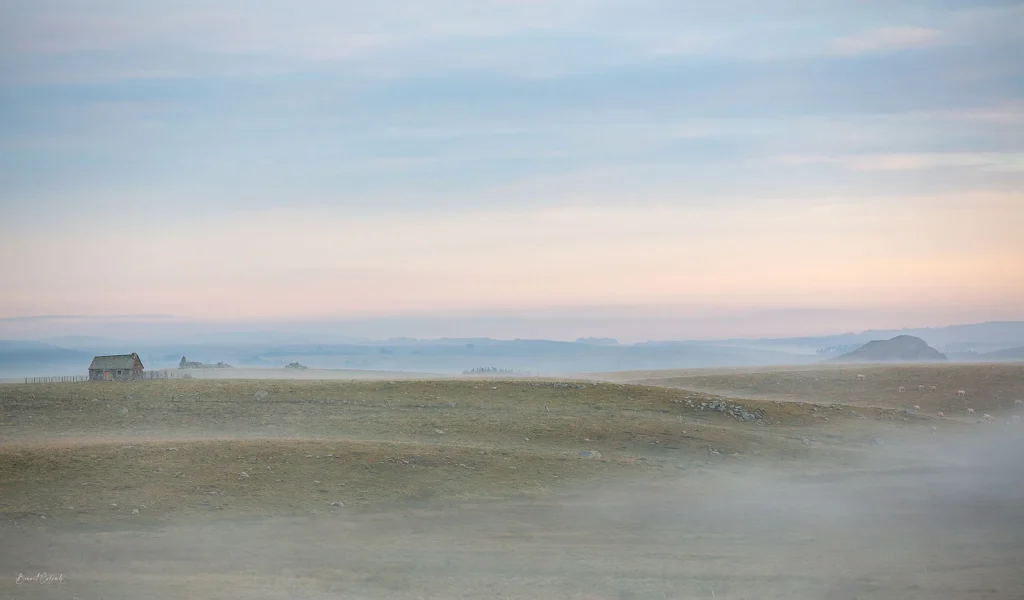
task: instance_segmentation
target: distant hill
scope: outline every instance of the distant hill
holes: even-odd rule
[[[39,342],[15,340],[0,340],[0,377],[20,377],[25,376],[85,374],[92,356],[88,353]]]
[[[947,357],[930,346],[923,340],[917,337],[906,335],[902,335],[886,340],[877,340],[871,341],[854,351],[832,359],[833,362],[889,362],[912,361],[946,361]]]
[[[0,363],[16,364],[40,361],[50,361],[73,360],[91,358],[91,355],[80,351],[64,348],[50,344],[32,341],[10,340],[0,340]]]
[[[749,347],[772,348],[794,352],[810,352],[825,356],[843,353],[849,346],[859,346],[874,340],[885,340],[902,334],[921,338],[933,347],[948,353],[974,352],[979,354],[1011,348],[1024,347],[1024,321],[1002,321],[928,328],[893,330],[871,330],[855,333],[820,336],[760,339],[744,339],[712,340],[697,342],[654,342],[659,345],[703,343],[717,345],[736,345]]]
[[[577,338],[576,343],[584,344],[599,345],[611,346],[618,345],[618,341],[612,338],[590,337],[583,338]]]

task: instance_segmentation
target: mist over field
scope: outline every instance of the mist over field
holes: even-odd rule
[[[846,405],[727,400],[762,416],[750,423],[704,408],[708,395],[638,385],[535,383],[497,379],[492,386],[465,382],[144,382],[124,398],[122,384],[97,384],[88,391],[100,399],[75,400],[80,386],[8,386],[4,402],[6,444],[0,447],[0,475],[9,486],[0,507],[5,535],[0,562],[28,573],[62,574],[61,586],[0,583],[11,598],[142,594],[156,599],[203,595],[231,598],[448,598],[452,597],[589,598],[1022,598],[1024,549],[1024,430],[1013,426],[931,418],[937,406],[954,415],[946,394],[916,397],[927,413]],[[857,383],[855,369],[821,373],[834,379],[815,385],[815,372],[768,374],[829,391],[858,385],[863,393],[895,398],[891,383],[944,374],[947,367],[867,368],[868,383]],[[965,365],[952,375],[990,398],[993,384],[1021,392],[1019,366],[983,373]],[[269,396],[253,402],[252,390],[269,390]],[[989,402],[978,409],[1008,412]]]
[[[869,341],[901,335],[918,335],[954,360],[1024,360],[1024,322],[1004,322],[922,329],[875,331],[826,336],[758,339],[621,342],[613,338],[583,337],[569,342],[538,339],[446,338],[420,339],[409,337],[382,339],[354,338],[332,333],[328,327],[315,334],[307,331],[253,331],[218,332],[215,326],[206,326],[207,332],[190,331],[187,326],[164,339],[160,326],[124,328],[113,325],[104,332],[126,337],[71,335],[47,337],[40,341],[0,341],[0,378],[82,375],[93,355],[137,352],[148,369],[176,369],[182,357],[210,364],[223,362],[241,369],[279,369],[294,361],[313,369],[341,369],[371,371],[404,371],[456,375],[475,369],[491,368],[522,374],[549,375],[590,372],[656,369],[814,364],[852,350]]]
[[[0,18],[0,600],[454,600],[1024,600],[1024,3],[1019,0],[758,0],[144,0],[2,0]]]

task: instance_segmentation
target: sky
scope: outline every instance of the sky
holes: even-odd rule
[[[240,327],[271,323],[364,322],[392,325],[360,328],[363,335],[402,335],[393,324],[433,335],[529,335],[555,339],[589,335],[650,339],[826,333],[1024,318],[1024,60],[1024,1],[942,1],[432,0],[378,2],[222,0],[7,0],[0,7],[0,335],[77,332],[85,322],[116,316]]]

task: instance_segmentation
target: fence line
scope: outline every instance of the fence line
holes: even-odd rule
[[[142,378],[147,380],[156,379],[182,379],[185,373],[177,373],[166,370],[159,370],[157,371],[144,371]]]
[[[80,382],[88,381],[88,376],[55,376],[51,377],[31,377],[25,378],[25,383],[57,383]]]
[[[89,376],[83,375],[77,375],[73,376],[25,377],[25,384],[61,383],[69,383],[86,382],[90,380]],[[185,375],[168,371],[159,371],[144,371],[138,379],[147,380],[180,379]]]

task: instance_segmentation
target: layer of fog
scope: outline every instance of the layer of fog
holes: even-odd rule
[[[486,501],[388,505],[303,519],[183,519],[158,528],[6,532],[0,564],[73,574],[60,592],[122,596],[137,592],[156,599],[192,594],[229,598],[442,598],[475,597],[538,598],[773,598],[795,600],[830,598],[1020,598],[1024,589],[1024,440],[1018,430],[1001,425],[984,426],[969,434],[923,433],[867,449],[860,458],[842,466],[821,462],[753,463],[721,457],[698,467],[577,490],[554,500]],[[32,598],[57,598],[54,590],[34,589]]]

